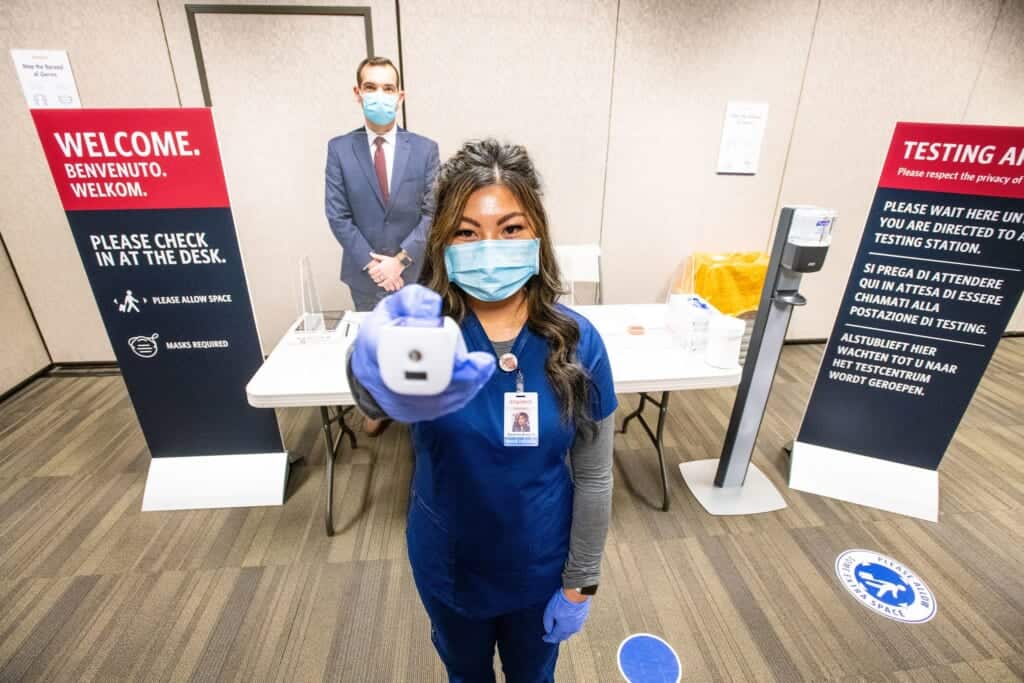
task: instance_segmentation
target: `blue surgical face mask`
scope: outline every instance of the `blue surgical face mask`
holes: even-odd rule
[[[539,273],[539,239],[506,239],[502,240],[485,240],[448,246],[445,250],[445,264],[449,279],[471,296],[482,301],[494,302],[506,299],[521,289],[530,278]]]
[[[362,103],[364,114],[367,120],[377,125],[386,125],[392,122],[396,118],[398,96],[394,94],[388,94],[383,92],[377,91],[376,92],[366,93],[362,95]]]

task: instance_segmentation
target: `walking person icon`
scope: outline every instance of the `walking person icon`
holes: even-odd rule
[[[138,313],[140,310],[138,306],[139,300],[133,295],[132,290],[126,290],[125,296],[122,302],[118,306],[118,310],[123,313],[134,312]],[[114,303],[117,303],[116,298]]]
[[[877,591],[875,597],[881,600],[888,592],[894,600],[899,597],[899,593],[906,590],[907,586],[889,581],[877,579],[870,573],[862,570],[857,574],[863,583]]]

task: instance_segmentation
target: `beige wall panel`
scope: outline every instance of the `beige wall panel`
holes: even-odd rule
[[[466,140],[490,136],[525,145],[541,174],[555,243],[596,243],[599,239],[614,39],[616,3],[612,0],[594,0],[502,2],[498,0],[401,0],[402,39],[408,94],[407,112],[411,129],[438,141],[442,162]]]
[[[947,0],[934,2],[879,0],[853,1],[822,0],[781,196],[785,204],[815,204],[839,210],[839,222],[823,271],[805,278],[801,289],[810,302],[795,312],[788,338],[824,338],[830,334],[896,121],[961,122],[971,88],[978,74],[999,10],[999,0]]]
[[[83,103],[85,107],[178,106],[174,85],[156,4],[137,0],[82,0],[59,2],[52,0],[3,0],[0,4],[0,44],[4,49],[0,71],[0,108],[9,114],[0,131],[0,149],[4,150],[0,171],[0,229],[55,362],[113,361],[112,352],[7,51],[11,48],[67,49]]]
[[[964,123],[1024,126],[1024,0],[1005,0],[999,19],[966,112]],[[1008,326],[1009,330],[1024,331],[1024,300],[1022,300]]]
[[[347,288],[339,282],[341,248],[330,232],[324,213],[324,172],[327,140],[362,125],[362,113],[352,93],[357,63],[367,55],[362,16],[291,14],[198,14],[197,21],[229,192],[262,344],[267,354],[296,316],[298,304],[298,262],[302,255],[310,256],[323,307],[348,308],[351,303]],[[203,106],[202,92],[183,2],[160,1],[167,37],[184,106]],[[370,7],[375,53],[398,61],[398,38],[394,1],[342,2],[295,0],[276,4]],[[231,5],[268,3],[227,2]]]
[[[340,247],[328,228],[324,214],[324,172],[327,139],[339,133],[339,121],[354,121],[360,112],[351,91],[355,65],[365,56],[365,35],[362,17],[310,15],[201,14],[197,20],[230,196],[257,321],[265,351],[269,352],[296,317],[299,309],[299,261],[309,255],[324,308],[349,307],[348,290],[339,283]],[[309,68],[314,62],[323,68]]]
[[[6,251],[0,243],[0,360],[0,395],[49,364],[50,358],[36,328],[28,304],[23,295]]]
[[[726,251],[764,249],[770,231],[816,10],[815,0],[746,1],[722,3],[715,0],[681,3],[670,0],[623,0],[619,19],[604,231],[605,302],[651,302],[664,299],[674,271],[685,255],[697,250]],[[730,100],[765,101],[770,107],[757,176],[728,176],[715,174],[726,105]]]
[[[164,18],[168,48],[174,65],[176,79],[183,106],[204,106],[199,76],[188,27],[185,7],[188,3],[177,0],[157,0]],[[398,62],[398,35],[394,0],[351,1],[323,0],[223,0],[215,3],[194,3],[190,4],[304,6],[349,7],[370,7],[375,53]],[[349,75],[347,80],[354,80],[355,63],[333,63],[323,55],[310,50],[307,54],[309,61],[305,67],[312,69],[338,69]],[[348,88],[343,92],[329,92],[311,93],[306,97],[317,98],[342,98],[347,105],[348,101],[347,94],[352,91]],[[361,118],[353,122],[347,116],[337,122],[339,131],[344,132],[362,124]],[[265,50],[267,46],[251,45],[245,48],[253,53]],[[257,74],[250,73],[245,75],[246,82],[255,80]],[[200,22],[212,15],[196,15],[201,17]],[[204,43],[204,60],[207,47]],[[214,110],[218,105],[214,99]]]

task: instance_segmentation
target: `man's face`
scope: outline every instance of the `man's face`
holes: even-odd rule
[[[396,71],[388,66],[373,66],[369,65],[362,68],[361,83],[352,89],[361,106],[363,94],[380,93],[397,96],[396,107],[400,107],[404,99],[404,92],[398,88],[398,77]]]

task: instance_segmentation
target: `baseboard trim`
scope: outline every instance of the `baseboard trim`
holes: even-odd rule
[[[58,363],[52,364],[47,372],[47,376],[107,376],[121,373],[119,366],[116,362],[80,362]]]
[[[37,379],[45,375],[51,369],[52,364],[37,371],[13,386],[9,389],[0,394],[0,404],[13,397],[27,387]]]
[[[0,394],[0,405],[13,397],[38,379],[51,376],[58,377],[105,376],[119,375],[121,371],[117,363],[112,361],[104,362],[83,361],[79,362],[51,363],[33,373],[20,382]]]

